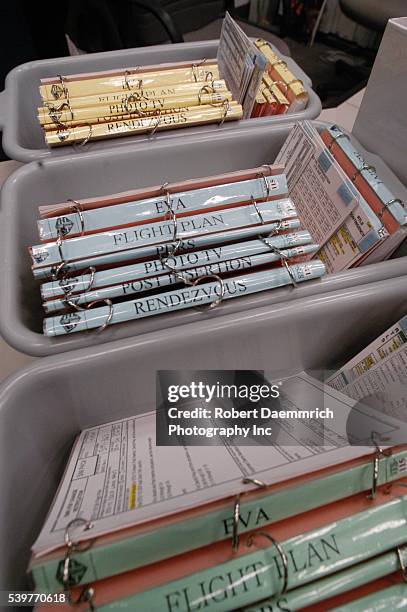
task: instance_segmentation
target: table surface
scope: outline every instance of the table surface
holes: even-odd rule
[[[364,93],[364,89],[336,108],[323,110],[319,119],[326,121],[331,121],[340,125],[351,132]],[[18,369],[34,361],[36,358],[25,355],[16,351],[7,345],[4,340],[0,336],[0,381]],[[0,162],[0,186],[13,171],[20,167],[21,163],[14,161]]]

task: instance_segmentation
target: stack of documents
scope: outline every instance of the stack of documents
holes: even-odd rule
[[[47,78],[41,81],[40,92],[43,103],[38,109],[38,119],[43,129],[46,142],[53,147],[80,141],[108,138],[215,122],[219,122],[242,118],[242,106],[235,101],[224,80],[220,78],[216,60],[165,64],[103,72]]]
[[[308,231],[301,228],[295,207],[287,194],[287,182],[281,166],[267,166],[225,174],[96,198],[40,207],[39,233],[42,243],[31,247],[34,276],[45,281],[41,287],[44,311],[51,316],[44,320],[44,332],[51,336],[102,327],[107,322],[111,324],[200,305],[217,306],[221,301],[282,286],[319,278],[324,274],[324,264],[319,260],[304,262],[305,258],[318,250],[319,245],[313,242]]]
[[[267,444],[248,446],[226,440],[218,446],[185,446],[161,447],[155,445],[155,411],[86,429],[77,438],[49,514],[34,545],[30,568],[37,590],[47,592],[70,591],[71,602],[82,601],[78,610],[88,609],[90,597],[96,609],[161,610],[185,612],[202,608],[215,611],[280,609],[299,610],[399,572],[401,560],[406,559],[407,498],[400,487],[407,483],[407,447],[395,447],[384,454],[366,446],[367,439],[359,439],[357,446],[327,440],[342,440],[350,411],[364,409],[333,388],[329,392],[329,407],[341,418],[325,424],[325,439],[316,423],[310,420],[303,438],[288,420],[280,419],[286,436],[299,436],[293,445]],[[303,410],[312,407],[324,386],[304,372],[283,381],[283,404]],[[392,418],[371,413],[371,426],[382,432],[385,424],[394,426]],[[372,497],[373,468],[377,469],[377,493]],[[237,538],[237,545],[232,550],[232,541]]]
[[[308,94],[301,83],[265,41],[252,42],[227,12],[223,24],[217,58],[198,60],[194,62],[178,62],[87,73],[62,75],[42,79],[39,89],[43,104],[38,108],[38,120],[43,129],[46,142],[51,146],[58,146],[79,142],[138,134],[153,133],[157,131],[239,119],[297,111],[305,108],[308,102]],[[258,96],[264,101],[259,107]]]
[[[349,137],[334,125],[324,130],[320,135],[310,122],[306,121],[294,127],[278,156],[276,162],[285,164],[290,195],[295,203],[300,218],[309,230],[315,241],[322,245],[317,255],[325,264],[328,272],[336,272],[353,267],[384,260],[390,256],[407,235],[407,211],[403,203],[379,177],[374,167],[366,163],[359,152],[355,149]]]
[[[327,384],[356,400],[365,400],[380,406],[383,413],[395,416],[402,421],[407,422],[407,316],[405,316],[396,323],[349,361],[339,370],[327,379]]]
[[[258,39],[255,44],[258,49],[263,53],[267,61],[267,65],[258,94],[256,98],[256,104],[253,112],[253,116],[260,116],[272,114],[295,113],[303,110],[308,106],[309,95],[304,86],[303,82],[298,78],[288,69],[287,65],[277,54],[265,40]]]

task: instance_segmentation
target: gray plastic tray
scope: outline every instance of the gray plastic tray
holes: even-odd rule
[[[75,436],[81,429],[150,410],[155,407],[155,373],[157,369],[267,369],[289,374],[306,369],[330,368],[343,363],[406,313],[407,285],[402,277],[337,292],[298,300],[290,304],[280,304],[224,317],[221,326],[215,318],[205,326],[187,325],[182,334],[175,328],[153,334],[43,359],[13,376],[0,387],[0,589],[26,588],[25,570],[28,564],[30,547],[39,531],[49,508]]]
[[[298,288],[286,287],[228,301],[212,311],[187,310],[111,326],[101,333],[84,332],[55,338],[46,338],[42,333],[43,312],[40,300],[39,283],[32,278],[27,247],[38,242],[36,223],[38,205],[123,191],[131,188],[258,166],[264,163],[272,163],[292,125],[274,127],[266,132],[259,128],[243,132],[228,131],[219,135],[215,142],[209,133],[204,137],[165,141],[151,149],[131,147],[68,158],[53,159],[22,166],[3,185],[0,237],[0,332],[9,344],[25,353],[41,356],[97,344],[188,323],[204,328],[213,319],[220,327],[226,314],[248,311],[256,307],[291,301],[306,296],[353,286],[378,280],[407,274],[407,258],[405,257],[328,276],[321,280],[301,284]],[[374,164],[398,197],[407,202],[407,192],[390,171],[374,156],[366,154],[366,159]],[[317,127],[322,128],[325,124],[316,121]],[[179,329],[180,335],[186,331]]]
[[[218,41],[202,41],[202,42],[162,45],[103,53],[99,53],[29,62],[13,69],[7,76],[5,90],[0,95],[0,128],[3,132],[3,149],[11,158],[26,162],[34,160],[75,154],[79,147],[65,146],[51,149],[45,143],[42,131],[37,119],[37,109],[41,101],[38,90],[40,79],[57,75],[71,74],[127,67],[142,66],[164,62],[198,60],[205,58],[216,58]],[[86,145],[86,151],[94,153],[103,150],[116,150],[133,143],[142,142],[147,146],[170,139],[181,137],[188,133],[204,133],[210,131],[212,135],[235,129],[244,130],[257,126],[267,128],[278,123],[286,123],[295,120],[316,118],[320,114],[321,106],[319,98],[311,88],[311,81],[292,59],[282,55],[288,66],[306,85],[310,93],[309,103],[306,110],[289,115],[251,119],[238,122],[225,122],[222,127],[213,125],[159,132],[151,137],[142,135],[91,142]]]

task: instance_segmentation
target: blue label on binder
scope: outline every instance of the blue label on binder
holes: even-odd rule
[[[348,205],[354,200],[354,196],[346,184],[347,183],[342,183],[338,189],[337,192],[339,196],[346,205]]]
[[[375,230],[371,230],[359,241],[358,246],[361,253],[364,253],[368,251],[373,245],[377,240],[377,233]]]
[[[328,153],[324,151],[319,155],[318,160],[319,165],[324,173],[327,173],[332,164],[332,162]]]

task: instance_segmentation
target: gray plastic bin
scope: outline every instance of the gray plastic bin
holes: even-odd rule
[[[97,344],[188,323],[205,328],[213,319],[220,327],[226,314],[249,311],[258,306],[265,306],[302,297],[407,274],[407,258],[405,257],[328,276],[321,280],[301,284],[298,288],[286,287],[233,300],[229,300],[214,310],[204,312],[193,309],[110,326],[101,333],[87,332],[52,338],[45,337],[42,333],[43,312],[40,299],[39,282],[32,277],[27,246],[38,242],[36,223],[39,203],[43,204],[123,191],[131,188],[257,166],[273,162],[292,125],[284,125],[265,132],[259,128],[243,132],[228,131],[219,136],[215,142],[208,132],[205,137],[163,141],[153,149],[129,147],[114,151],[48,160],[23,166],[10,176],[3,187],[0,238],[0,332],[9,344],[25,353],[41,356]],[[398,197],[407,202],[406,190],[378,158],[366,153],[366,158],[374,164]],[[320,129],[326,124],[317,122]],[[179,334],[187,333],[180,329]]]
[[[11,158],[26,162],[34,160],[75,154],[79,147],[65,146],[52,149],[46,145],[37,117],[37,109],[41,101],[38,90],[41,78],[52,77],[59,74],[72,74],[126,67],[142,66],[165,62],[199,60],[205,58],[216,58],[218,41],[203,41],[201,42],[162,45],[149,47],[29,62],[13,69],[7,76],[5,90],[0,95],[0,128],[3,132],[3,149]],[[267,128],[277,123],[316,118],[321,113],[321,104],[319,98],[311,88],[311,81],[291,58],[282,56],[291,70],[304,82],[310,94],[309,104],[305,110],[289,115],[251,119],[238,122],[225,122],[222,127],[212,125],[158,132],[153,136],[139,135],[87,143],[85,148],[87,152],[97,152],[103,150],[116,150],[131,144],[142,142],[145,146],[190,134],[211,132],[212,136],[232,129],[245,130],[257,126]]]
[[[221,324],[215,318],[206,325],[187,325],[181,335],[176,328],[152,334],[44,359],[14,375],[0,386],[0,589],[17,589],[26,587],[25,570],[28,564],[30,547],[44,520],[59,482],[74,437],[81,429],[153,409],[155,405],[155,373],[157,369],[267,369],[287,373],[310,369],[328,368],[343,363],[407,312],[407,287],[404,279],[398,278],[336,292],[298,300],[289,304],[267,307],[224,317]]]

